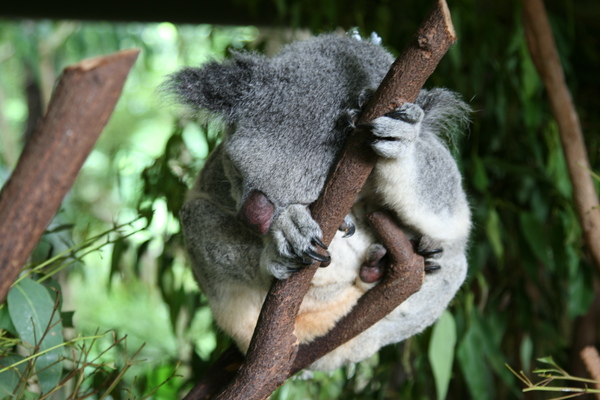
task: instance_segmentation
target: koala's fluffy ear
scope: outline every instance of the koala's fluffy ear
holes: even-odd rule
[[[175,96],[177,101],[197,109],[202,109],[221,114],[227,119],[234,117],[236,106],[248,92],[258,70],[265,60],[262,56],[243,52],[231,52],[232,58],[223,62],[211,61],[198,68],[187,67],[169,76],[163,87],[169,93]]]

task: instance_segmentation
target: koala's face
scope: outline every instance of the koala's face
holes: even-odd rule
[[[240,124],[224,142],[225,172],[232,187],[232,196],[236,201],[241,218],[260,233],[265,233],[268,229],[271,221],[282,209],[291,204],[310,204],[316,199],[328,170],[333,154],[324,154],[309,140],[302,140],[302,134],[310,140],[310,136],[301,132],[291,124],[287,126],[282,124],[274,128],[251,127]]]

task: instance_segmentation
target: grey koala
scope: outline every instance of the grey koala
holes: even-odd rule
[[[186,244],[196,278],[211,307],[216,323],[235,340],[242,352],[247,350],[266,293],[273,278],[284,279],[314,258],[331,264],[317,271],[297,317],[295,333],[302,344],[326,333],[349,311],[364,292],[377,283],[383,274],[386,251],[365,221],[365,214],[375,209],[390,209],[426,260],[427,273],[422,289],[368,330],[314,363],[311,369],[328,370],[369,357],[384,345],[398,342],[422,331],[439,317],[465,279],[467,268],[465,253],[470,225],[470,212],[457,166],[441,137],[464,125],[470,108],[455,94],[445,89],[422,90],[415,103],[407,104],[361,128],[353,125],[368,89],[378,87],[394,58],[378,44],[353,38],[330,34],[291,44],[272,58],[247,52],[233,52],[227,61],[211,61],[199,68],[186,68],[172,75],[164,85],[183,103],[223,119],[226,136],[207,161],[180,214]],[[316,200],[345,141],[354,129],[369,129],[373,135],[372,148],[381,156],[372,174],[328,250],[329,256],[319,254],[321,231],[307,207]]]

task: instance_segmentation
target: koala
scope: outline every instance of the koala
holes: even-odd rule
[[[295,333],[302,344],[328,332],[385,273],[385,250],[364,218],[372,210],[389,209],[426,260],[426,276],[421,289],[375,325],[314,363],[310,369],[329,370],[365,359],[387,344],[396,343],[422,331],[440,316],[467,276],[466,250],[470,225],[470,211],[457,166],[444,140],[468,121],[469,108],[456,94],[445,89],[422,90],[415,102],[406,104],[362,127],[354,124],[370,91],[378,86],[395,59],[379,44],[342,35],[326,34],[285,46],[277,56],[269,57],[249,52],[233,52],[225,62],[211,61],[198,68],[187,67],[171,75],[165,83],[166,89],[184,104],[223,121],[224,139],[208,158],[180,213],[180,220],[194,275],[212,310],[217,325],[234,339],[240,350],[246,352],[264,300],[273,279],[285,279],[315,259],[329,265],[316,272],[296,319]],[[331,244],[327,248],[321,241],[321,229],[311,216],[309,206],[317,199],[346,140],[357,129],[368,129],[372,135],[371,147],[380,157],[366,184]],[[319,254],[319,248],[327,249],[327,256]]]

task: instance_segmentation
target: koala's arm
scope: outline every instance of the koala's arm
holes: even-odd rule
[[[271,279],[257,267],[263,247],[262,240],[243,225],[236,216],[235,202],[230,197],[230,184],[224,176],[222,168],[222,148],[217,148],[206,163],[195,186],[190,192],[180,214],[180,220],[187,250],[195,277],[208,300],[217,324],[238,343],[241,349],[245,349],[248,345],[265,296],[269,288]]]
[[[455,161],[441,137],[445,135],[450,136],[467,121],[468,106],[453,93],[444,89],[434,89],[430,91],[422,91],[415,104],[409,104],[398,110],[398,119],[382,117],[373,121],[374,134],[383,138],[374,144],[374,150],[383,155],[375,166],[371,187],[380,197],[380,201],[398,215],[400,222],[419,236],[427,236],[437,241],[444,242],[451,241],[466,242],[470,228],[470,211],[462,185],[462,179]]]

